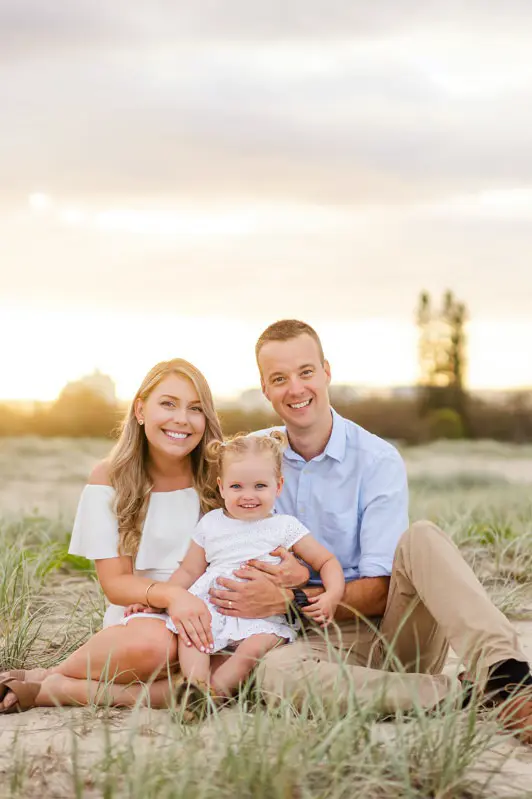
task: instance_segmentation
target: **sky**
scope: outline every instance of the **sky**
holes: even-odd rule
[[[66,382],[98,368],[113,375],[120,397],[131,397],[146,370],[163,357],[186,357],[203,369],[216,394],[227,397],[258,383],[253,357],[254,339],[268,323],[283,317],[299,317],[318,327],[337,382],[369,385],[408,384],[417,378],[414,314],[418,293],[427,289],[436,299],[449,287],[469,307],[469,385],[473,388],[532,387],[532,5],[529,1],[381,0],[376,3],[304,0],[252,3],[247,0],[76,0],[0,0],[0,398],[52,399]]]

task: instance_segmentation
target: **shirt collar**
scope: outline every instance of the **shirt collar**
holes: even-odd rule
[[[341,463],[345,456],[347,434],[345,420],[331,407],[332,420],[333,421],[331,434],[324,450],[321,454],[312,459],[314,461],[320,461],[328,456]],[[305,460],[291,448],[289,443],[284,452],[284,456],[290,460]]]

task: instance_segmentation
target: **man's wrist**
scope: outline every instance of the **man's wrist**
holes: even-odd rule
[[[291,606],[294,600],[294,589],[284,588],[286,589],[282,589],[283,603],[283,608],[282,613],[286,613]]]
[[[302,609],[308,606],[308,595],[301,589],[298,588],[290,590],[291,598],[287,601],[287,605],[285,611],[288,622],[293,625],[298,624],[302,618],[301,613]]]
[[[299,611],[304,608],[308,606],[308,596],[306,592],[299,588],[292,591],[293,595],[293,599],[291,603],[292,607],[297,611]]]
[[[306,585],[304,590],[308,598],[321,595],[325,592],[325,588],[322,586],[310,586]]]

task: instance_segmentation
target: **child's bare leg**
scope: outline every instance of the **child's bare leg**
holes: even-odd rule
[[[179,665],[184,677],[195,682],[201,682],[208,683],[210,674],[210,655],[200,651],[194,646],[186,646],[180,638],[178,641],[178,649]]]
[[[231,696],[243,681],[251,672],[263,655],[279,643],[282,639],[276,635],[263,633],[251,636],[240,643],[233,655],[218,667],[211,677],[211,685],[216,694],[223,696]]]

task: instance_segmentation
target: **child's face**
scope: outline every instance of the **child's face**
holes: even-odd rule
[[[230,456],[225,459],[222,477],[217,480],[227,511],[232,517],[242,520],[255,520],[265,518],[272,512],[276,498],[280,493],[282,486],[282,477],[279,481],[276,476],[273,457],[268,454],[250,454],[240,458]]]

